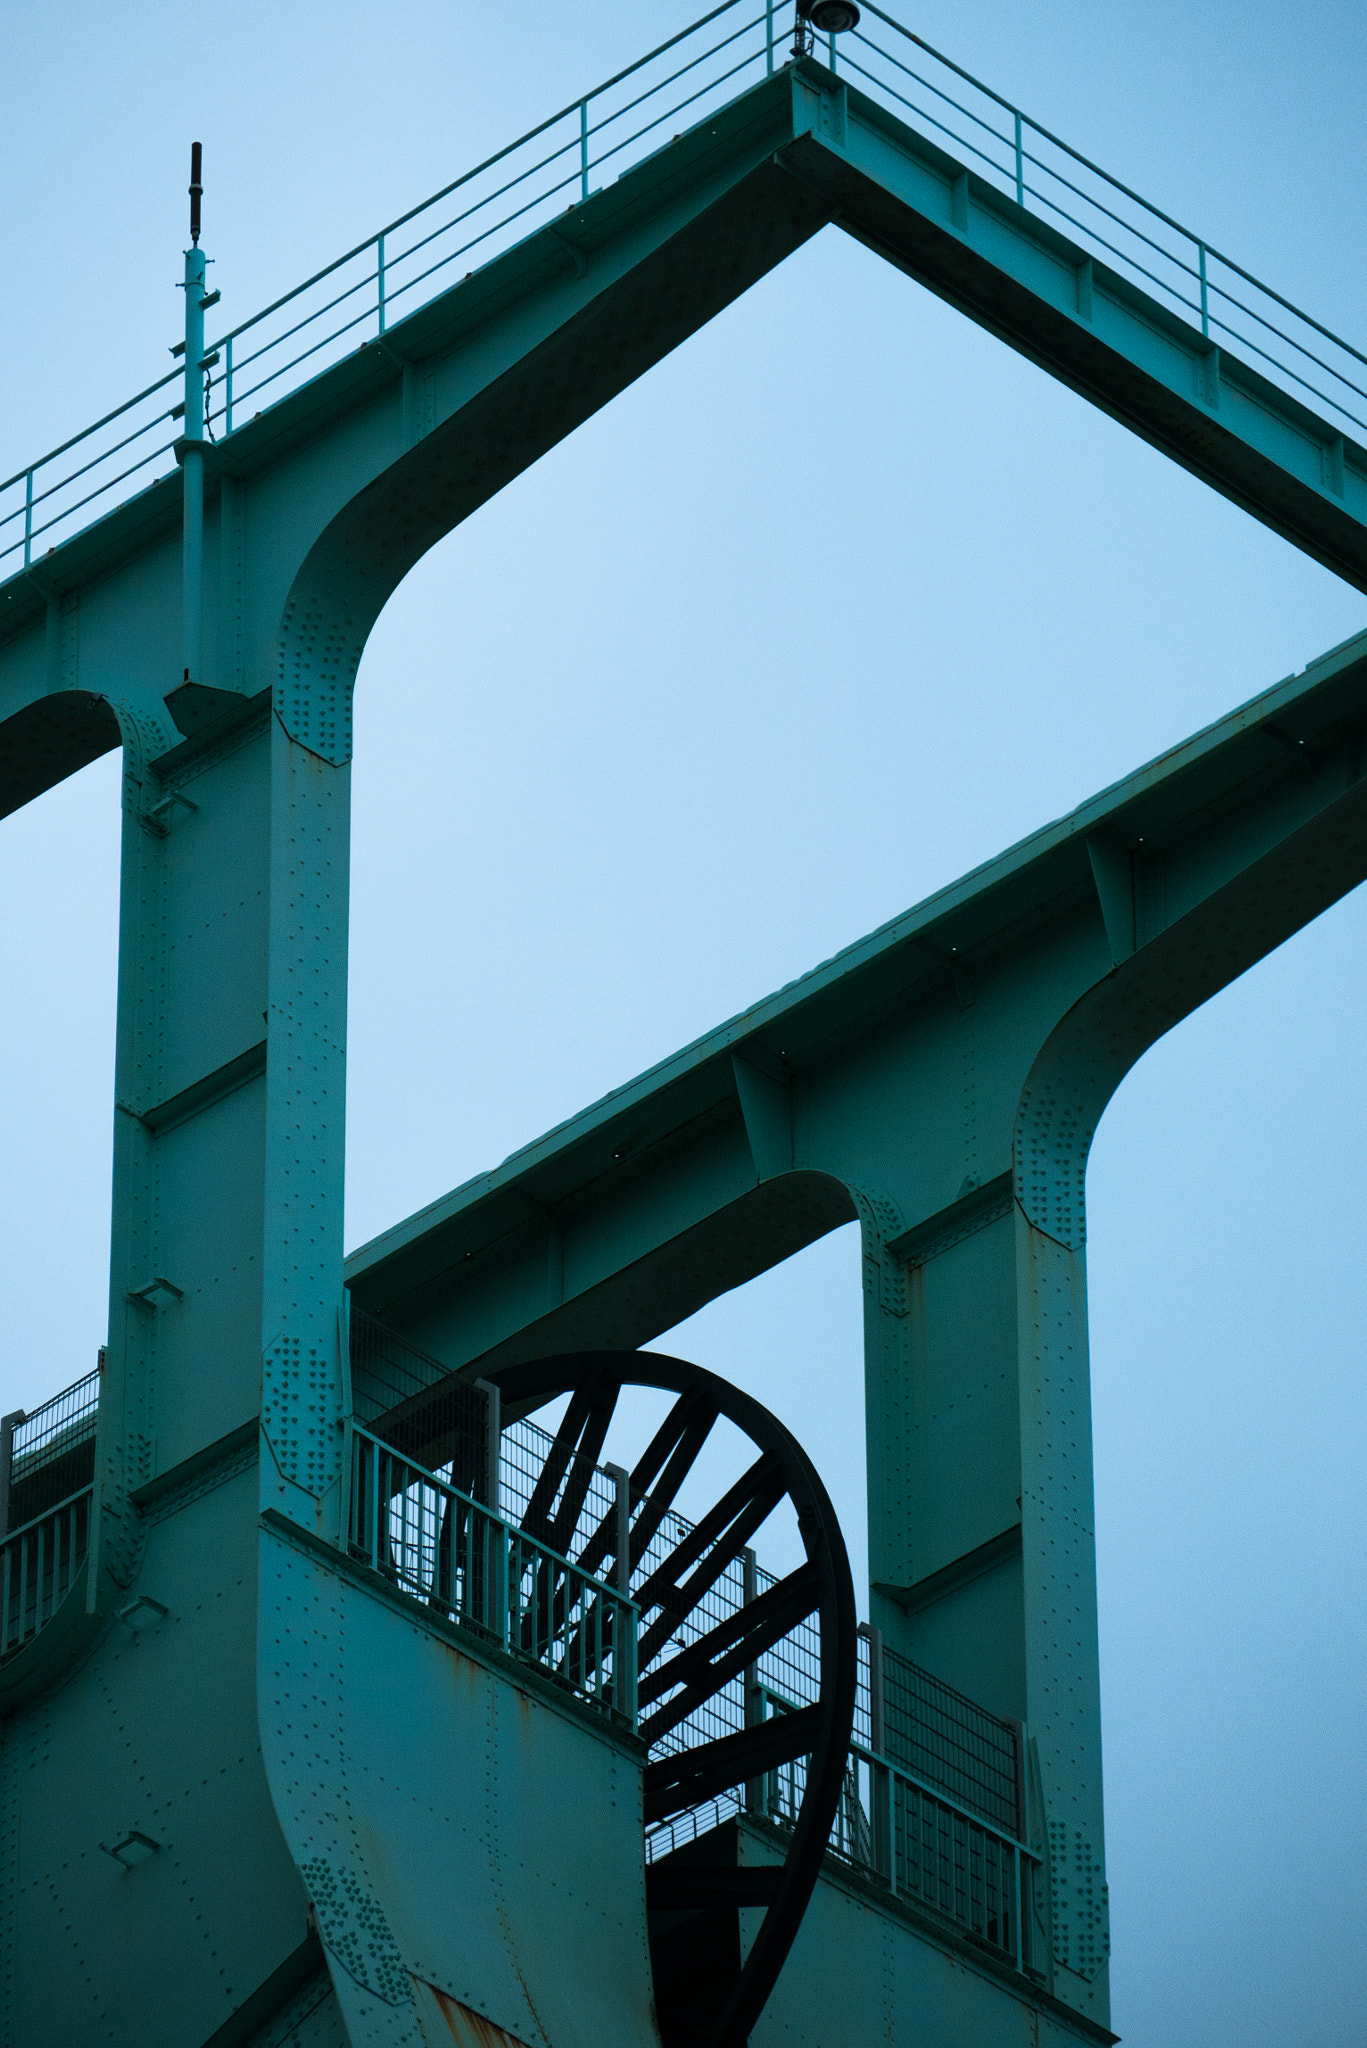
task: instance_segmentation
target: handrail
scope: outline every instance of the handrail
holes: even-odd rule
[[[850,1743],[850,1753],[869,1765],[877,1768],[923,1793],[974,1826],[983,1830],[1038,1864],[1043,1862],[1042,1853],[956,1799],[937,1784],[898,1764],[884,1754],[877,1753],[855,1740]]]
[[[88,1553],[93,1483],[0,1539],[0,1661],[14,1655],[49,1622],[72,1589]]]
[[[1367,354],[1355,348],[1215,247],[1109,173],[958,64],[868,0],[861,0],[862,9],[882,21],[1046,140],[1167,225],[1188,238],[1296,316],[1367,365]]]
[[[0,1535],[0,1551],[35,1531],[39,1526],[67,1510],[73,1505],[93,1492],[93,1481],[87,1481],[84,1485],[75,1489],[60,1501],[44,1509],[24,1523]]]
[[[923,1777],[855,1738],[849,1744],[850,1766],[828,1845],[829,1854],[887,1887],[893,1895],[927,1905],[982,1940],[1021,1971],[1031,1968],[1030,1918],[1037,1872],[1043,1869],[1043,1855]],[[745,1809],[753,1816],[786,1824],[793,1820],[800,1804],[805,1760],[800,1757],[769,1770],[746,1788]],[[751,1709],[765,1720],[771,1707],[784,1714],[799,1711],[798,1704],[765,1684],[750,1687]],[[934,1820],[934,1851],[928,1863],[920,1843],[926,1809],[948,1821]],[[859,1782],[861,1767],[867,1778],[867,1797]]]
[[[1190,315],[1208,340],[1214,328],[1254,352],[1266,372],[1308,394],[1357,430],[1367,430],[1367,411],[1360,413],[1335,392],[1324,390],[1266,345],[1272,340],[1324,373],[1367,409],[1367,387],[1212,275],[1212,265],[1218,265],[1313,334],[1356,364],[1367,365],[1367,355],[1220,250],[1077,150],[882,9],[868,0],[862,10],[1010,119],[1010,133],[995,127],[933,80],[913,70],[861,28],[848,38],[916,83],[1001,145],[1012,161],[1004,165],[849,56],[842,58],[842,69],[858,72],[868,85],[920,114],[987,165],[1021,206],[1036,200],[1041,215],[1053,215],[1132,275],[1145,280]],[[1192,281],[1195,291],[1180,290],[1027,178],[1029,168],[1039,172]],[[1160,225],[1187,245],[1184,256],[1179,254],[1025,146],[1027,137],[1035,138],[1140,212],[1146,223]],[[1233,311],[1230,318],[1219,317],[1210,304],[1214,298]],[[1262,341],[1239,322],[1239,314],[1263,331]]]
[[[370,1432],[353,1424],[346,1526],[350,1553],[446,1618],[471,1628],[491,1644],[540,1667],[576,1694],[635,1728],[637,1721],[637,1667],[638,1607],[623,1591],[585,1571],[432,1472],[406,1458]]]
[[[244,428],[243,407],[256,397],[259,413],[354,351],[356,330],[374,320],[374,340],[386,336],[397,304],[414,311],[445,287],[431,281],[478,248],[485,262],[557,219],[566,207],[590,198],[593,170],[640,160],[641,147],[670,117],[702,118],[775,70],[781,41],[776,0],[722,0],[696,20],[385,225],[205,347],[205,432],[229,437]],[[1367,432],[1367,386],[1359,378],[1366,354],[1016,107],[870,0],[863,0],[865,23],[824,47],[830,67],[947,136],[979,162],[1016,202],[1056,221],[1115,268],[1156,292],[1214,346],[1217,334],[1247,350],[1262,373],[1325,409],[1331,428]],[[116,467],[117,453],[185,409],[164,406],[107,446],[99,437],[182,376],[177,368],[0,484],[0,577],[31,567],[37,541],[58,547],[114,506],[120,488],[149,489],[155,465],[178,445],[168,441]],[[432,212],[458,192],[470,200],[449,219]],[[44,475],[74,450],[82,451],[79,466]],[[316,305],[309,296],[333,279],[339,286]],[[936,108],[917,105],[914,88],[934,96]],[[979,145],[989,138],[1001,148],[1003,162]],[[419,221],[425,232],[407,241],[403,231]],[[233,348],[245,335],[254,343],[245,356]],[[307,330],[310,340],[295,351],[288,345]],[[926,60],[915,69],[898,51]],[[280,332],[270,323],[289,309]],[[668,58],[666,76],[649,74]],[[940,66],[940,82],[921,73]],[[982,112],[964,102],[978,94]]]

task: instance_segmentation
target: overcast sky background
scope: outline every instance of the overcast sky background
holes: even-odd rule
[[[407,579],[373,633],[358,683],[347,1243],[365,1239],[1367,624],[1367,601],[831,229],[442,543]],[[1161,1043],[1125,1083],[1103,1122],[1088,1175],[1098,1534],[1116,2028],[1134,2048],[1348,2048],[1363,2041],[1363,1359],[1367,1133],[1362,1076],[1367,910],[1359,892]],[[686,21],[662,0],[475,6],[468,0],[242,0],[232,9],[1,2],[0,473],[5,475],[160,373],[177,332],[188,140],[205,141],[205,240],[235,321]],[[925,0],[908,25],[1352,340],[1367,338],[1362,127],[1367,17],[1354,0],[1297,6]],[[30,1407],[90,1366],[105,1323],[119,776],[112,756],[0,826],[5,1294],[0,1402]],[[863,1566],[858,1250],[847,1230],[695,1319],[671,1343],[750,1387],[788,1419],[821,1463]]]

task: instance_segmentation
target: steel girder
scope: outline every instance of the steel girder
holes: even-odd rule
[[[1087,259],[814,63],[793,65],[254,421],[206,457],[206,686],[168,708],[180,671],[180,484],[169,479],[54,552],[0,596],[0,802],[12,809],[121,740],[125,799],[108,1377],[100,1412],[95,1543],[86,1587],[0,1675],[7,1805],[26,1847],[11,1869],[10,2006],[20,2043],[51,2038],[53,1982],[94,1986],[60,2019],[73,2043],[135,2023],[141,2043],[249,2038],[251,2013],[315,1966],[319,1928],[353,2039],[416,2041],[432,2000],[475,1998],[450,1945],[470,1872],[449,1873],[409,1810],[418,1774],[434,1820],[464,1811],[464,1727],[426,1633],[357,1584],[338,1554],[346,1403],[341,1222],[351,686],[370,625],[413,561],[484,500],[829,221],[835,219],[1334,568],[1362,584],[1367,456],[1149,303]],[[1053,1991],[1084,2022],[1106,2019],[1102,1841],[1086,1375],[1082,1176],[1090,1130],[1121,1073],[1160,1032],[1363,876],[1361,656],[1349,650],[1295,680],[725,1031],[351,1262],[351,1287],[456,1362],[502,1362],[583,1344],[632,1345],[851,1215],[865,1229],[873,1569],[888,1634],[999,1711],[1027,1716],[1054,1840]],[[558,2044],[642,2028],[643,1899],[615,1923],[616,2003],[541,2030]],[[484,2017],[528,2037],[493,1921]],[[420,1739],[373,1695],[383,1669],[431,1705]],[[144,1871],[121,1871],[100,1847],[133,1826],[159,1842]],[[544,1722],[536,1769],[558,1784],[568,1737]],[[585,1769],[585,1785],[639,1768],[620,1758]]]

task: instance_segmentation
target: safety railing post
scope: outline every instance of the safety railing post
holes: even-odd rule
[[[603,1469],[614,1483],[614,1582],[624,1597],[629,1597],[631,1564],[630,1551],[630,1479],[628,1471],[620,1465],[606,1464]]]
[[[1017,111],[1014,116],[1014,147],[1016,194],[1017,203],[1023,207],[1025,203],[1025,189],[1022,115]]]
[[[381,336],[385,333],[386,322],[385,233],[378,234],[376,243],[377,253],[377,298],[378,332]]]
[[[0,1537],[9,1530],[9,1498],[13,1461],[13,1447],[15,1431],[28,1419],[24,1410],[16,1410],[0,1418]]]
[[[1197,242],[1201,326],[1202,336],[1208,336],[1209,328],[1207,261],[1207,249],[1203,241]]]
[[[34,470],[30,469],[26,474],[26,488],[24,534],[24,567],[29,567],[31,559]]]
[[[485,1440],[485,1466],[484,1483],[486,1504],[491,1514],[496,1517],[501,1516],[501,1398],[499,1388],[493,1383],[481,1380],[475,1385],[484,1392],[486,1403]]]
[[[743,1668],[743,1708],[744,1724],[748,1727],[763,1718],[762,1705],[759,1695],[758,1664],[752,1661]],[[757,1596],[757,1557],[753,1548],[747,1547],[742,1552],[743,1579],[742,1584],[742,1605],[752,1604]],[[747,1781],[743,1791],[746,1811],[759,1813],[764,1811],[764,1783],[761,1778]]]
[[[765,18],[766,30],[766,75],[772,75],[774,68],[774,0],[766,0]]]
[[[633,1731],[638,1725],[637,1689],[638,1685],[636,1615],[629,1604],[623,1603],[618,1607],[617,1630],[620,1646],[615,1655],[615,1663],[619,1663],[621,1672],[621,1697],[618,1709],[627,1716]]]
[[[225,390],[225,435],[231,434],[233,427],[232,423],[233,405],[233,338],[229,335],[224,346],[225,372],[224,382]]]
[[[585,202],[589,197],[589,145],[588,102],[586,98],[579,103],[580,129],[581,197]]]
[[[520,1584],[519,1560],[516,1555],[516,1536],[506,1524],[499,1523],[494,1547],[494,1634],[499,1645],[506,1649],[512,1641],[514,1591]]]
[[[867,1639],[869,1652],[870,1748],[878,1758],[886,1757],[886,1745],[883,1642],[880,1630],[865,1624],[860,1629]],[[874,1843],[876,1870],[891,1881],[891,1780],[885,1772],[870,1772],[871,1820]]]

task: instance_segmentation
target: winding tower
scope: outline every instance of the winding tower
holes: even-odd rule
[[[1367,875],[1367,641],[1340,648],[346,1259],[342,1191],[351,690],[368,631],[408,568],[482,502],[826,225],[837,225],[1343,577],[1367,589],[1364,358],[870,5],[729,1],[247,322],[218,330],[194,214],[182,366],[0,489],[0,796],[9,811],[118,746],[124,802],[109,1330],[97,1373],[0,1427],[0,1940],[6,2048],[331,2048],[448,2042],[534,2048],[1110,2041],[1086,1326],[1084,1172],[1092,1131],[1123,1074],[1159,1036]],[[850,1220],[862,1231],[871,1577],[863,1625],[832,1505],[805,1450],[749,1396],[650,1344],[696,1309]],[[729,1430],[736,1468],[699,1512],[679,1499],[705,1448]],[[787,1514],[800,1562],[770,1574],[760,1532]],[[640,1424],[630,1464],[608,1460],[610,1426]]]

